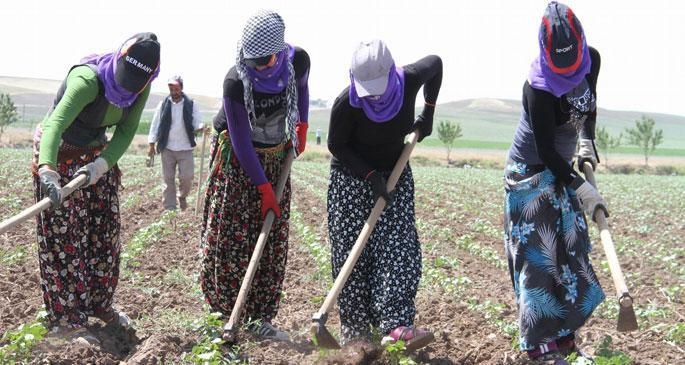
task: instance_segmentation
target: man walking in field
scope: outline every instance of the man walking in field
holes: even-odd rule
[[[203,129],[203,125],[197,104],[183,92],[183,79],[177,75],[168,79],[169,96],[159,103],[153,117],[148,139],[149,145],[148,156],[152,157],[156,153],[160,153],[162,157],[162,166],[164,186],[163,191],[163,208],[169,210],[176,210],[177,196],[180,209],[184,211],[187,207],[186,198],[191,189],[194,171],[193,149],[196,145],[195,134]],[[178,170],[179,188],[177,193],[175,178],[177,166]]]

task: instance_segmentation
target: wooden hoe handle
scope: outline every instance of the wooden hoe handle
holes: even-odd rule
[[[275,218],[273,211],[269,210],[267,213],[260,233],[240,288],[239,293],[229,319],[224,328],[229,331],[233,330],[235,325],[239,318],[247,298],[248,293],[257,268],[270,231]],[[276,198],[279,203],[282,198],[285,186],[290,174],[290,170],[294,159],[294,150],[290,149],[282,166],[278,182],[276,188]]]
[[[608,226],[607,220],[603,210],[597,209],[594,214],[594,218],[598,225],[600,232],[600,236],[603,248],[605,252],[614,284],[616,289],[618,298],[630,297],[625,281],[616,253],[614,244]],[[582,167],[586,178],[595,188],[597,187],[593,171],[592,166],[589,162],[585,162]]]
[[[51,202],[49,198],[45,197],[40,201],[22,211],[16,215],[0,223],[0,234],[2,234],[13,228],[29,218],[30,218],[51,207]],[[64,199],[84,184],[87,180],[86,174],[80,174],[61,189],[62,195],[62,199]]]
[[[315,319],[320,319],[325,320],[326,315],[332,307],[354,267],[365,246],[366,243],[374,228],[377,221],[386,205],[386,200],[380,197],[376,202],[356,241],[349,254],[331,289],[325,299],[321,308],[314,316]],[[387,190],[392,192],[408,161],[412,151],[418,139],[418,132],[412,132],[407,136],[408,140],[387,181]]]

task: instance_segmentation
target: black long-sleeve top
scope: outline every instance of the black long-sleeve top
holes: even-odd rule
[[[438,96],[442,80],[442,60],[438,56],[430,55],[412,64],[403,66],[405,80],[404,89],[404,97],[401,108],[395,117],[387,121],[379,123],[369,119],[361,108],[351,107],[349,100],[349,86],[337,97],[331,111],[328,139],[328,147],[333,156],[331,164],[335,166],[344,166],[360,178],[364,178],[372,170],[387,171],[392,170],[403,149],[405,136],[415,129],[415,104],[417,93],[423,85],[424,102],[431,105],[424,105],[424,115],[430,116],[426,122],[432,123],[433,109]]]
[[[578,133],[570,123],[570,107],[564,96],[557,97],[546,91],[533,88],[526,80],[524,84],[522,97],[523,111],[521,119],[516,131],[513,143],[509,151],[509,158],[515,161],[530,164],[544,164],[555,176],[566,184],[570,184],[573,179],[578,176],[569,163],[573,156],[578,137]],[[600,55],[596,49],[589,47],[591,62],[591,68],[586,77],[591,92],[596,96],[596,87],[600,66]],[[595,135],[596,113],[596,107],[587,117],[582,128],[579,133],[581,138],[594,139]]]

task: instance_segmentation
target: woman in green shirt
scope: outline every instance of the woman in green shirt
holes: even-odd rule
[[[42,291],[51,331],[72,338],[85,339],[91,343],[99,341],[85,329],[89,316],[94,316],[106,322],[128,326],[131,320],[122,312],[115,310],[112,305],[119,274],[120,232],[118,193],[119,173],[116,163],[131,143],[150,91],[150,83],[159,73],[160,46],[154,33],[139,33],[130,38],[115,52],[87,57],[71,69],[56,96],[53,107],[36,131],[34,138],[34,184],[36,201],[48,196],[52,202],[52,209],[42,212],[37,218],[37,230]],[[68,197],[62,197],[61,187],[82,173],[87,177],[86,182]],[[114,132],[109,143],[105,132],[108,127],[114,127]]]

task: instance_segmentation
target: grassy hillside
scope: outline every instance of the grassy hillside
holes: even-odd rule
[[[506,149],[511,140],[521,113],[520,101],[482,98],[441,103],[437,106],[435,119],[436,124],[442,120],[457,122],[462,126],[462,137],[457,142],[457,147]],[[664,140],[655,154],[685,156],[685,116],[681,116],[635,111],[614,111],[600,108],[598,115],[598,126],[605,127],[612,136],[617,136],[628,128],[633,128],[643,114],[656,120],[656,127],[663,130]],[[0,93],[10,93],[19,112],[22,125],[32,125],[41,120],[52,103],[55,92],[61,81],[0,76]],[[220,107],[222,102],[219,98],[190,94],[199,104],[206,123],[210,122]],[[328,127],[330,109],[310,109],[310,132],[314,134],[317,128],[321,128],[325,137]],[[157,104],[167,94],[153,93],[148,100],[142,121],[149,121]],[[433,135],[426,140],[426,145],[441,146],[436,130]],[[624,146],[619,151],[627,153],[640,153],[636,147]]]

